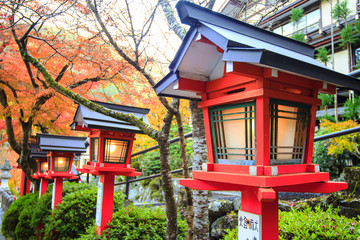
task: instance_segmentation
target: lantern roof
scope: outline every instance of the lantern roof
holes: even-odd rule
[[[143,133],[138,127],[127,122],[119,120],[91,110],[81,105],[79,105],[75,114],[73,122],[71,125],[71,129],[76,130],[84,130],[83,127],[90,129],[96,129],[116,131],[120,131],[136,133]],[[145,115],[149,112],[149,109],[133,107],[108,103],[101,102],[97,101],[92,101],[102,106],[111,110],[125,114],[133,114],[133,115],[146,123],[150,123]],[[76,127],[79,125],[80,129]]]
[[[33,158],[37,159],[38,158],[45,158],[46,160],[47,156],[47,152],[43,151],[40,151],[39,149],[39,145],[36,143],[30,143],[29,145],[31,153],[30,151],[30,157]]]
[[[86,152],[85,140],[88,138],[84,137],[64,136],[60,135],[42,134],[37,134],[36,137],[37,138],[37,142],[41,151],[52,152],[63,152],[82,153]]]
[[[224,74],[225,66],[227,62],[240,62],[270,68],[326,83],[330,83],[340,87],[348,88],[360,91],[360,80],[352,77],[332,70],[322,64],[314,59],[315,47],[251,25],[246,23],[212,11],[189,2],[183,1],[179,1],[176,7],[182,22],[191,26],[185,37],[175,57],[169,66],[170,72],[159,82],[154,87],[158,95],[184,98],[197,99],[201,98],[196,92],[183,90],[177,90],[178,86],[178,79],[184,78],[206,82],[221,78]]]

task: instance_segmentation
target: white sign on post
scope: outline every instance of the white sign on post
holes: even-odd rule
[[[103,194],[103,183],[99,181],[98,184],[97,202],[96,209],[96,225],[100,227],[101,227],[102,212]]]
[[[238,240],[261,240],[262,224],[262,220],[261,215],[259,215],[239,210],[238,214]]]
[[[52,199],[52,209],[54,209],[55,203],[55,189],[56,188],[55,184],[56,186],[55,182],[55,180],[53,184]]]

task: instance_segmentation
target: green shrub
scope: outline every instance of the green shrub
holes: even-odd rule
[[[322,210],[319,205],[313,212],[310,207],[302,211],[279,212],[279,231],[280,239],[310,239],[339,240],[346,240],[357,239],[360,235],[360,225],[357,220],[348,218],[338,215],[338,210],[330,207],[326,210]]]
[[[63,198],[61,204],[58,204],[47,221],[44,231],[45,232],[44,239],[73,239],[78,237],[85,232],[87,227],[95,222],[97,194],[97,189],[94,185],[80,184],[69,184],[69,190],[74,190],[70,193],[67,193]],[[122,193],[114,193],[114,211],[116,211],[123,206],[124,198]]]
[[[338,215],[338,210],[330,207],[326,210],[321,210],[319,205],[314,211],[309,207],[301,211],[293,210],[289,212],[283,212],[279,211],[279,240],[286,240],[314,239],[318,240],[357,240],[360,235],[360,224],[357,220],[344,217]],[[238,230],[237,228],[227,232],[229,233],[222,239],[227,240],[237,239],[238,234]]]
[[[87,229],[87,235],[82,235],[81,239],[85,240],[94,239],[114,239],[131,240],[135,239],[140,240],[147,240],[166,239],[166,219],[165,212],[160,208],[151,208],[137,207],[130,205],[129,207],[120,209],[120,211],[114,212],[113,219],[109,226],[103,233],[101,237],[96,235],[96,228],[94,225]],[[186,239],[186,221],[179,216],[178,219],[178,240]]]
[[[7,238],[12,239],[16,239],[15,230],[19,222],[19,218],[24,208],[27,208],[34,205],[37,199],[37,194],[31,194],[33,193],[25,195],[19,198],[11,204],[9,208],[5,213],[3,217],[1,229],[3,235]]]
[[[19,222],[16,227],[15,230],[16,239],[19,240],[23,240],[36,239],[36,233],[35,228],[31,227],[31,223],[32,215],[33,211],[32,206],[26,206],[28,207],[24,207],[20,214],[19,218]]]

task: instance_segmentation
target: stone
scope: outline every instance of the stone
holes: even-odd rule
[[[233,201],[225,200],[216,200],[209,203],[209,215],[210,223],[212,223],[216,219],[227,214],[228,213],[234,210],[234,206],[232,202]]]
[[[235,198],[233,201],[234,210],[237,212],[238,211],[241,209],[241,197],[237,197],[239,198]]]
[[[211,225],[211,229],[210,236],[211,234],[211,239],[217,240],[222,238],[225,234],[226,236],[226,229],[233,229],[237,227],[238,225],[238,216],[236,213],[232,212],[231,212],[215,220]]]
[[[360,210],[360,199],[353,199],[355,200],[341,201],[340,204],[342,206],[347,207]]]
[[[355,195],[358,196],[360,195],[360,167],[347,167],[345,168],[344,169],[344,179],[348,184],[348,189],[346,190],[347,192]]]
[[[282,202],[279,202],[278,207],[279,210],[288,212],[291,211],[291,207],[287,204]]]

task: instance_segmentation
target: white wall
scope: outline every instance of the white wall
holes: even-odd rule
[[[339,51],[334,54],[334,70],[339,72],[345,74],[349,73],[348,58],[348,53],[346,49]],[[332,69],[332,64],[330,63],[329,62],[328,67]]]

